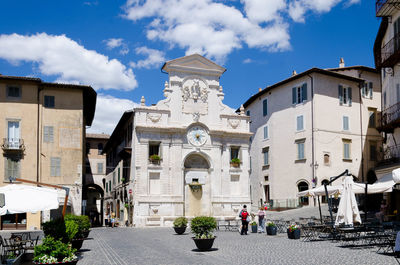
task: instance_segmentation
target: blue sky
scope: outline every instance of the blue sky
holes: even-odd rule
[[[329,68],[338,66],[340,56],[344,58],[346,65],[363,65],[374,67],[372,49],[380,21],[375,15],[374,1],[360,0],[169,0],[119,0],[111,1],[89,0],[85,1],[69,0],[14,1],[2,0],[0,16],[0,73],[4,75],[33,76],[51,82],[79,83],[92,86],[98,91],[98,104],[94,124],[88,131],[110,133],[124,110],[131,108],[145,95],[147,105],[162,99],[163,85],[168,76],[159,71],[164,62],[196,51],[228,69],[221,79],[225,95],[224,103],[236,109],[261,87],[265,87],[290,76],[292,71],[302,72],[312,67]]]

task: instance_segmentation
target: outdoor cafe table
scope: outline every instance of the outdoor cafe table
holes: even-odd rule
[[[325,231],[326,227],[326,225],[324,225],[320,224],[320,225],[315,224],[313,225],[306,225],[302,227],[303,233],[303,241],[313,241],[320,240],[320,233],[322,233]]]

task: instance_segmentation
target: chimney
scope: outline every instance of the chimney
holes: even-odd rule
[[[261,92],[262,90],[262,88],[258,88],[258,91]]]
[[[341,68],[345,67],[344,59],[342,58],[340,58],[339,68]]]
[[[292,75],[293,76],[297,75],[297,74],[296,70],[293,70]]]

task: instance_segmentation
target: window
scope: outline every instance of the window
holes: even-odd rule
[[[323,158],[324,164],[324,165],[329,166],[330,164],[330,155],[326,153],[325,153]]]
[[[240,148],[238,147],[231,147],[231,160],[233,159],[240,158],[239,155]]]
[[[351,158],[351,140],[345,139],[341,140],[343,141],[343,159],[346,160],[350,160]]]
[[[160,143],[151,143],[150,141],[149,146],[149,157],[153,155],[157,155],[160,156]]]
[[[349,117],[347,116],[343,116],[343,129],[344,131],[348,131],[349,129]]]
[[[373,83],[371,82],[365,82],[362,87],[361,93],[363,97],[372,99],[373,97]]]
[[[295,87],[292,88],[292,104],[299,104],[307,100],[307,83],[305,83],[301,86]]]
[[[44,126],[43,139],[44,142],[49,143],[53,143],[54,141],[54,130],[53,126]]]
[[[264,181],[269,181],[269,176],[267,175],[265,176],[264,177]]]
[[[7,121],[8,131],[8,147],[12,149],[13,148],[19,148],[20,146],[20,122],[18,121]]]
[[[386,97],[386,90],[383,94],[383,109],[386,109],[386,102],[387,104]]]
[[[118,182],[119,184],[121,179],[120,176],[120,167],[118,167]]]
[[[10,98],[20,98],[21,96],[21,88],[18,86],[7,86],[7,97]]]
[[[247,116],[250,116],[250,110],[247,110],[246,113]]]
[[[296,130],[299,131],[305,130],[304,129],[303,118],[303,115],[299,115],[301,116],[297,116],[296,121],[297,125],[296,126]]]
[[[112,182],[114,186],[116,182],[115,176],[116,178],[115,174],[116,176],[115,170],[113,173],[113,177]]]
[[[374,110],[369,110],[369,120],[368,127],[371,128],[375,128],[376,126],[376,121],[375,123],[376,117],[375,119],[376,115],[376,111]]]
[[[153,195],[157,195],[160,194],[160,173],[149,173],[149,194]]]
[[[97,163],[97,173],[99,174],[103,174],[103,163]]]
[[[262,149],[263,157],[263,166],[268,166],[269,164],[269,147],[264,148]]]
[[[109,191],[111,192],[112,191],[112,187],[111,180],[109,182]]]
[[[10,181],[10,177],[13,178],[19,178],[20,176],[20,158],[17,156],[9,156],[5,158],[5,181]]]
[[[352,88],[350,87],[344,87],[341,85],[339,85],[338,90],[339,97],[339,101],[340,105],[346,105],[351,106],[352,102]]]
[[[371,98],[372,100],[373,96],[373,84],[374,83],[370,82],[368,84],[368,89],[369,93],[368,94],[369,98]]]
[[[51,157],[50,174],[53,177],[60,177],[61,175],[61,158],[59,157]]]
[[[305,158],[305,150],[304,152],[305,144],[305,139],[300,139],[302,140],[298,140],[296,141],[297,149],[297,160],[304,160]]]
[[[108,192],[108,181],[106,184],[106,192]]]
[[[52,96],[45,95],[44,98],[44,106],[47,108],[54,108],[55,106],[55,98],[56,97]]]
[[[103,145],[104,144],[100,143],[98,145],[98,155],[101,155],[103,150]]]
[[[267,99],[264,99],[263,102],[263,116],[266,116],[268,114],[267,105],[268,107],[267,100]]]
[[[377,161],[377,146],[376,142],[370,142],[370,154],[369,152],[370,157],[370,161]]]
[[[268,126],[264,126],[263,128],[264,132],[264,139],[268,139],[269,138],[268,133]]]

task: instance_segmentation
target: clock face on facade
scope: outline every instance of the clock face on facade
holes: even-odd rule
[[[199,146],[204,145],[207,140],[207,133],[205,129],[199,126],[194,126],[188,131],[187,136],[188,140],[192,145]]]

